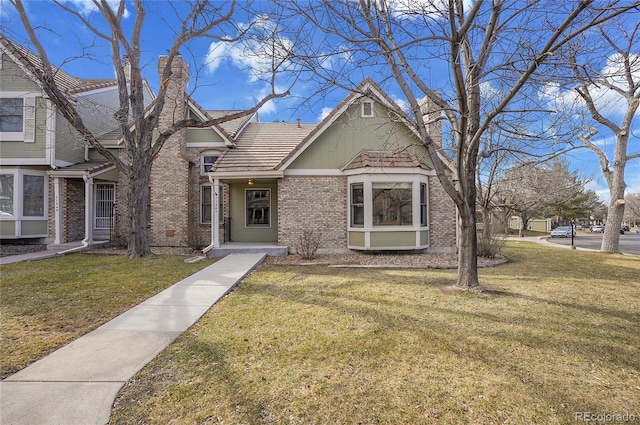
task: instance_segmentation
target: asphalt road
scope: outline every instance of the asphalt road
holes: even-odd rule
[[[630,232],[625,232],[625,235],[621,234],[619,242],[620,251],[627,254],[640,255],[640,233]],[[602,234],[592,234],[579,232],[574,238],[574,247],[583,248],[598,250],[600,249],[602,240]],[[571,238],[552,238],[550,237],[546,239],[552,243],[570,246],[571,244]]]

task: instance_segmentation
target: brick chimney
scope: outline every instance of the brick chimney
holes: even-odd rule
[[[186,140],[186,130],[181,130],[167,139],[152,166],[150,186],[151,200],[151,213],[150,244],[154,246],[187,246],[188,242],[189,215],[189,161],[185,158]],[[172,60],[170,78],[162,79],[163,72],[168,62],[168,56],[160,56],[158,63],[158,69],[161,87],[166,87],[166,95],[164,107],[160,114],[158,125],[160,131],[185,118],[187,113],[186,94],[189,77],[189,67],[179,54]]]
[[[428,133],[437,147],[442,147],[442,121],[437,119],[441,117],[442,111],[439,107],[437,107],[433,101],[427,97],[425,97],[420,101],[423,118],[426,124]]]

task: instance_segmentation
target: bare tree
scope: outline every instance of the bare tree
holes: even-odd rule
[[[637,225],[638,222],[640,222],[640,193],[632,193],[625,196],[626,203],[625,214],[625,218],[628,222],[632,222]]]
[[[592,66],[587,59],[581,59],[575,52],[571,54],[572,69],[579,83],[574,89],[584,103],[595,123],[611,131],[615,138],[615,150],[612,157],[608,157],[607,152],[592,139],[600,132],[595,127],[589,127],[587,132],[580,135],[579,140],[596,154],[604,177],[609,188],[610,200],[608,207],[607,220],[600,251],[610,253],[619,252],[619,229],[623,219],[625,210],[625,173],[626,165],[629,161],[640,158],[640,151],[632,153],[628,152],[630,139],[638,141],[638,137],[631,134],[632,123],[637,114],[640,102],[640,57],[638,53],[640,45],[640,22],[636,19],[631,28],[625,28],[624,22],[613,22],[609,25],[599,27],[600,35],[606,47],[606,51],[611,54],[608,66],[602,68]],[[611,106],[601,102],[601,97],[616,93],[625,103],[624,111],[617,117],[611,113]]]
[[[476,175],[479,149],[482,138],[496,118],[502,115],[534,114],[538,109],[539,102],[535,93],[527,87],[531,81],[571,39],[593,27],[638,5],[614,1],[601,2],[587,1],[562,3],[538,0],[524,2],[506,1],[476,1],[471,3],[460,0],[427,1],[409,0],[325,0],[308,4],[278,2],[278,6],[305,21],[295,28],[309,43],[296,46],[300,63],[314,70],[317,81],[326,83],[325,87],[341,87],[351,90],[356,86],[349,78],[371,72],[381,84],[400,90],[408,108],[400,113],[426,147],[441,184],[458,208],[460,220],[458,274],[457,285],[470,289],[478,290],[476,216]],[[422,102],[424,98],[436,105],[444,114],[436,119],[446,121],[452,142],[450,151],[455,163],[457,182],[451,179],[437,145],[429,133],[430,119],[422,115]],[[484,95],[488,90],[499,94],[487,105]],[[322,39],[319,45],[311,41]]]
[[[102,20],[98,25],[63,1],[55,1],[56,5],[78,21],[98,38],[107,42],[111,51],[110,59],[115,69],[119,93],[119,108],[115,114],[119,131],[126,147],[126,158],[120,158],[102,145],[97,138],[85,125],[74,104],[73,100],[56,82],[54,75],[56,71],[40,41],[48,29],[33,26],[22,0],[9,0],[18,13],[21,21],[38,55],[38,63],[30,62],[26,64],[30,72],[37,77],[49,99],[69,123],[80,133],[84,140],[118,168],[129,180],[129,193],[128,254],[131,258],[149,254],[149,243],[147,235],[147,214],[149,194],[149,183],[152,164],[168,138],[187,127],[208,127],[254,113],[269,100],[288,95],[288,91],[277,93],[275,89],[275,79],[271,81],[272,92],[247,110],[204,122],[180,116],[167,125],[158,125],[163,110],[170,101],[168,94],[174,59],[194,40],[205,38],[221,41],[235,41],[225,34],[224,24],[232,26],[236,5],[236,1],[222,2],[202,0],[178,7],[166,2],[173,20],[178,19],[179,23],[170,29],[175,35],[173,42],[167,48],[167,59],[161,72],[161,83],[155,99],[149,108],[145,108],[141,55],[144,49],[142,36],[147,14],[145,3],[141,0],[133,1],[132,24],[124,24],[126,5],[131,4],[121,0],[114,9],[107,0],[91,0]],[[272,76],[283,62],[283,58],[274,58],[272,65]]]
[[[506,172],[504,178],[494,184],[494,191],[499,204],[504,208],[518,213],[522,221],[523,230],[527,228],[531,219],[538,218],[544,218],[548,215],[561,211],[576,200],[580,199],[584,193],[584,181],[578,178],[576,174],[569,171],[567,162],[555,160],[549,164],[543,165],[524,164]]]

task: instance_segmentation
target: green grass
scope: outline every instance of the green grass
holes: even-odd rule
[[[262,266],[221,302],[214,306],[199,322],[132,379],[115,403],[111,424],[223,423],[228,424],[416,424],[575,423],[575,412],[630,413],[640,417],[640,260],[636,257],[556,249],[519,241],[505,245],[510,264],[480,271],[485,293],[475,294],[454,289],[455,271],[384,269],[339,269],[322,266]]]
[[[133,260],[120,256],[105,256],[81,254],[74,254],[58,258],[21,263],[3,265],[0,282],[0,315],[1,319],[0,336],[0,373],[2,378],[17,371],[76,338],[96,328],[147,298],[212,263],[211,259],[195,264],[185,264],[182,256],[156,256]]]

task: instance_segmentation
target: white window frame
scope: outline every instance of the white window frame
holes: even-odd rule
[[[206,170],[204,169],[208,166],[212,166],[217,160],[221,155],[221,151],[206,151],[201,153],[200,158],[200,174],[203,175],[207,175],[210,171],[211,170]],[[208,157],[215,157],[214,161],[210,163],[209,162],[205,162],[205,158],[207,158]]]
[[[272,208],[273,210],[272,201],[272,196],[270,188],[245,188],[244,205],[244,222],[245,228],[249,228],[253,229],[258,228],[271,228],[272,224]],[[250,191],[254,192],[261,191],[266,191],[268,194],[269,205],[268,208],[268,224],[248,224],[248,213],[247,196]]]
[[[361,117],[364,118],[370,118],[375,116],[374,109],[374,102],[371,100],[363,100],[361,103]],[[368,112],[366,111],[367,107],[370,108]]]
[[[358,231],[403,230],[429,230],[429,184],[427,175],[417,174],[412,175],[391,173],[387,174],[361,174],[348,177],[348,218],[348,230]],[[373,183],[412,183],[412,225],[398,225],[374,226],[373,209]],[[352,197],[351,188],[353,184],[359,184],[363,184],[364,202],[364,226],[356,225],[352,225]],[[423,204],[426,208],[426,225],[421,224],[421,207]],[[425,185],[426,196],[425,203],[421,204],[420,193],[422,184]]]
[[[0,131],[0,142],[7,141],[22,141],[27,143],[31,143],[35,142],[35,129],[36,107],[36,99],[37,93],[29,92],[3,92],[1,97],[4,99],[15,99],[19,98],[23,99],[23,128],[21,132],[8,132]]]

